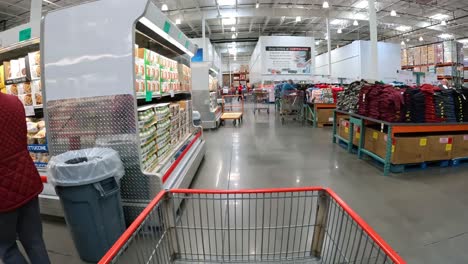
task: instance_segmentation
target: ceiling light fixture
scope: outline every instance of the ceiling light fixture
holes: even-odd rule
[[[368,7],[368,1],[366,0],[362,0],[364,1],[361,1],[354,5],[357,9],[358,8],[363,9]]]
[[[408,38],[407,37],[406,42],[410,42],[410,39]]]
[[[346,23],[348,21],[341,19],[334,19],[329,23],[332,25],[342,25]]]
[[[340,27],[337,31],[338,34],[341,34],[342,33],[342,29]]]
[[[405,44],[405,42],[403,41],[401,41],[401,45],[404,46]]]
[[[315,43],[315,45],[319,45],[320,43],[320,41],[318,39]]]
[[[232,25],[236,24],[236,18],[232,17],[228,18],[223,18],[222,20],[222,24],[225,25]]]
[[[179,18],[177,18],[175,22],[176,26],[177,25],[181,24],[181,19]]]
[[[224,6],[235,5],[236,1],[234,0],[217,0],[218,5],[220,6]]]
[[[442,20],[441,23],[442,26],[446,26],[447,24],[448,23],[444,20]]]
[[[301,16],[297,16],[295,20],[297,22],[301,22]]]
[[[453,35],[445,33],[441,34],[437,37],[444,39],[449,39],[453,38]]]
[[[235,32],[236,28],[234,26],[232,27],[231,28],[231,32]]]
[[[354,26],[358,26],[359,24],[357,20],[354,20],[353,24]]]
[[[421,35],[419,38],[419,41],[424,41],[423,37]]]
[[[164,11],[168,11],[168,7],[167,4],[163,4],[161,7],[161,10]]]
[[[260,5],[257,1],[255,8],[256,7],[258,9]]]
[[[401,25],[397,27],[396,26],[395,30],[400,31],[408,31],[412,28],[409,26]]]
[[[445,20],[449,18],[449,16],[445,14],[437,13],[439,14],[436,14],[432,16],[430,16],[431,19],[438,20]]]
[[[232,34],[232,39],[236,39],[237,38],[236,34]]]
[[[395,10],[391,10],[390,14],[392,17],[396,17],[397,15],[396,11]]]
[[[324,1],[322,7],[325,8],[329,8],[329,4],[328,1]]]

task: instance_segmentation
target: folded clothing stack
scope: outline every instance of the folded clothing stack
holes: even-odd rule
[[[440,88],[429,84],[425,84],[421,86],[421,90],[425,95],[425,122],[430,123],[436,123],[441,122],[444,120],[437,116],[436,111],[434,96],[435,93],[440,91]]]
[[[455,107],[453,97],[453,91],[455,90],[442,90],[438,92],[435,92],[434,97],[436,112],[437,117],[446,122],[457,122],[457,120],[455,112]]]
[[[370,93],[374,86],[369,84],[365,84],[360,90],[360,91],[358,99],[358,109],[357,113],[361,115],[368,116],[369,110],[369,104],[373,98],[370,97]]]
[[[408,93],[411,99],[410,98],[409,111],[410,111],[409,118],[409,122],[416,123],[425,123],[426,103],[425,105],[426,99],[426,95],[419,89],[412,89],[408,90],[408,88],[405,93]]]
[[[338,94],[337,109],[340,110],[347,111],[353,113],[357,113],[358,108],[358,104],[359,94],[362,87],[367,82],[363,81],[355,81],[350,84],[348,88]]]
[[[457,122],[464,122],[465,112],[465,111],[468,112],[468,107],[465,107],[467,103],[468,102],[466,97],[464,96],[462,92],[457,90],[453,90],[454,109],[456,117]]]
[[[403,95],[401,90],[390,85],[386,85],[381,88],[381,92],[378,98],[377,108],[379,111],[379,119],[384,121],[391,122],[399,122],[401,118],[401,113],[404,102]]]

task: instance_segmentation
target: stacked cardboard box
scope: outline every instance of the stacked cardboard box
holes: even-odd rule
[[[346,140],[349,140],[350,126],[350,124],[349,119],[343,118],[341,118],[339,122],[339,136]],[[353,145],[357,146],[359,144],[359,140],[361,136],[361,132],[359,127],[355,126],[354,127],[353,132],[354,130],[353,137]]]
[[[427,148],[427,142],[428,142],[426,137],[396,137],[392,140],[392,144],[391,151],[392,151],[391,162],[393,164],[404,164],[417,163],[425,161],[425,155]],[[380,157],[385,158],[387,143],[388,138],[386,134],[380,131],[370,128],[366,128],[365,132],[365,136],[364,147],[365,149],[374,153]]]
[[[407,49],[402,49],[401,52],[401,65],[403,66],[407,66],[408,64],[408,54]]]
[[[436,62],[436,64],[440,63],[443,63],[444,59],[444,55],[443,44],[441,43],[437,43],[439,44],[434,44],[435,64]]]
[[[414,65],[421,65],[421,48],[419,47],[415,47],[413,51],[414,61]]]
[[[430,161],[447,160],[451,159],[452,155],[453,141],[453,137],[448,135],[441,136],[427,136],[427,143],[428,147],[424,157],[425,161]]]
[[[408,65],[410,66],[414,65],[414,55],[415,51],[414,48],[409,48],[408,51]]]
[[[428,46],[422,46],[421,48],[420,46],[421,54],[421,65],[426,65],[428,62]]]
[[[450,63],[457,62],[458,57],[457,52],[457,47],[456,42],[452,41],[445,41],[443,44],[443,49],[444,63]]]
[[[427,63],[430,64],[434,64],[435,62],[435,53],[434,44],[431,44],[427,46]]]
[[[453,159],[460,158],[464,158],[468,157],[468,135],[454,135],[453,138],[452,154],[451,158]]]
[[[317,109],[317,122],[320,124],[324,124],[333,123],[333,115],[334,109]]]

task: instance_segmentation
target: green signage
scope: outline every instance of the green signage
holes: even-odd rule
[[[185,48],[189,48],[190,42],[187,40],[185,43]]]
[[[146,99],[145,97],[146,102],[150,102],[152,101],[152,97],[153,93],[152,91],[146,91]]]
[[[165,21],[164,28],[163,27],[164,32],[169,34],[170,28],[171,28],[171,24],[167,21]]]
[[[27,28],[25,29],[20,31],[19,34],[19,41],[29,40],[31,37],[31,28]]]
[[[183,35],[183,33],[181,32],[179,32],[178,37],[180,39],[182,39]]]

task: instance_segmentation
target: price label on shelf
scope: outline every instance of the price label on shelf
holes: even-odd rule
[[[25,110],[26,116],[35,116],[35,114],[34,107],[32,106],[24,106]]]
[[[146,91],[145,101],[147,102],[151,102],[152,101],[152,97],[153,93],[152,91]]]
[[[175,90],[170,90],[170,96],[173,97],[175,96],[174,91]]]

